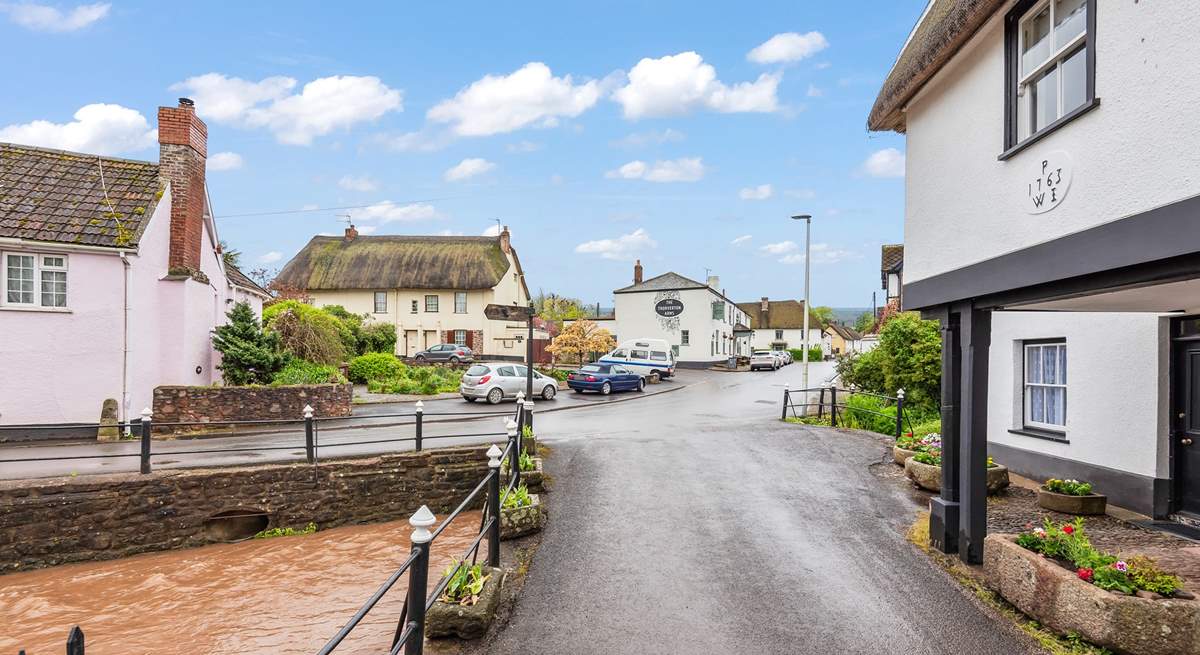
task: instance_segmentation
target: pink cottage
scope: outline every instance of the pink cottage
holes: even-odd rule
[[[258,313],[268,293],[223,260],[213,218],[209,215],[205,179],[207,130],[189,99],[180,99],[178,107],[159,108],[159,163],[152,163],[0,143],[0,370],[0,425],[97,423],[105,398],[117,399],[121,419],[134,418],[151,403],[153,387],[168,384],[208,385],[220,381],[219,356],[211,347],[211,332],[235,301],[249,301]]]

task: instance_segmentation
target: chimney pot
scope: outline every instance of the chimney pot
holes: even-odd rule
[[[635,263],[634,270],[634,275],[633,280],[634,284],[638,284],[642,283],[643,279],[643,268],[640,262],[639,258]]]
[[[507,254],[511,253],[511,237],[508,226],[504,226],[498,236],[500,245],[502,251]]]
[[[357,237],[358,233],[356,229],[352,224],[345,229],[344,237],[345,241],[351,241]]]
[[[180,107],[194,107],[194,102],[192,99],[184,97],[179,97],[178,102]]]

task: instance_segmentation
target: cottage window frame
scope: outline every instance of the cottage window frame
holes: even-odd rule
[[[439,313],[439,296],[435,294],[424,296],[424,309],[426,313]]]
[[[1038,339],[1023,341],[1022,346],[1022,415],[1024,428],[1059,435],[1065,435],[1065,431],[1069,404],[1069,360],[1066,339]],[[1061,390],[1061,423],[1049,419],[1048,390]],[[1055,362],[1052,381],[1046,379],[1047,373],[1045,355],[1047,349],[1053,349]],[[1034,395],[1039,393],[1043,398],[1040,419],[1035,418]],[[1037,351],[1037,370],[1031,370],[1031,353]]]
[[[0,255],[0,307],[19,309],[46,311],[69,311],[70,287],[69,256],[63,253],[19,251],[2,251]],[[29,293],[29,300],[12,300],[9,293],[15,293],[9,289],[10,279],[9,270],[10,257],[27,258],[31,260],[31,267],[20,266],[19,270],[27,270],[31,272],[29,291],[21,289],[14,291],[19,297]]]
[[[459,291],[461,292],[455,292],[454,301],[454,313],[459,314],[464,314],[468,313],[467,305],[468,299],[468,293]]]
[[[375,291],[373,296],[374,314],[387,314],[387,291]]]

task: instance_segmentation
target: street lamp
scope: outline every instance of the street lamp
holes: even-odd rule
[[[803,387],[806,395],[809,388],[809,324],[810,302],[810,243],[811,221],[812,216],[808,214],[801,214],[790,217],[794,220],[804,220],[806,225],[805,240],[805,276],[803,330]]]

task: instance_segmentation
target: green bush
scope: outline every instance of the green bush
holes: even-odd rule
[[[451,367],[431,366],[406,366],[400,375],[389,378],[368,380],[368,391],[374,393],[428,395],[458,391],[462,376],[462,371]]]
[[[349,367],[349,377],[351,381],[358,383],[367,383],[373,380],[379,380],[398,377],[403,375],[406,366],[391,353],[383,352],[373,352],[360,355],[351,360]]]
[[[896,406],[883,399],[872,396],[859,394],[850,394],[844,399],[845,409],[839,412],[842,419],[838,424],[849,427],[872,431],[882,434],[895,435],[896,413]]]
[[[271,305],[263,311],[265,329],[278,334],[283,348],[294,356],[307,361],[323,364],[338,364],[344,361],[347,355],[345,334],[349,328],[330,313],[295,300],[285,300]]]
[[[824,357],[824,351],[820,345],[810,346],[809,351],[809,362],[823,361]],[[786,350],[791,356],[794,362],[803,362],[804,348],[790,348]]]
[[[375,353],[394,353],[397,341],[397,331],[395,325],[387,323],[372,322],[363,325],[359,332],[358,354]]]
[[[274,333],[264,331],[250,306],[244,302],[239,302],[228,313],[228,324],[216,327],[212,340],[214,349],[222,354],[222,362],[217,367],[222,371],[224,382],[229,385],[264,384],[271,382],[273,377],[286,363],[287,354],[283,351],[279,336]]]
[[[866,391],[892,396],[902,387],[906,393],[906,406],[920,414],[932,414],[938,411],[940,399],[941,341],[937,321],[923,321],[916,312],[899,313],[886,322],[881,329],[878,346],[864,353],[849,353],[838,358],[836,369],[844,384],[853,384]]]
[[[274,376],[271,382],[271,386],[301,385],[339,383],[345,383],[346,379],[342,376],[337,368],[331,365],[318,364],[294,358]]]
[[[911,426],[906,422],[905,427],[907,432],[911,432],[914,436],[918,438],[931,433],[941,434],[941,421],[940,417],[919,420],[915,419],[906,409],[906,415],[911,422]]]
[[[553,367],[536,367],[536,370],[540,373],[561,382],[566,380],[569,373],[569,371]]]
[[[1065,480],[1052,478],[1045,481],[1043,487],[1048,491],[1055,493],[1074,496],[1086,496],[1092,494],[1092,484],[1072,479]]]

